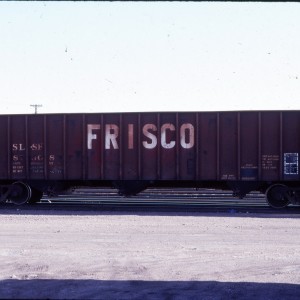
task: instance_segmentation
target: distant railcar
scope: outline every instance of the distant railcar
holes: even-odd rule
[[[39,201],[44,193],[52,194],[63,191],[75,186],[113,186],[119,189],[120,194],[127,195],[135,194],[149,186],[163,186],[178,187],[183,186],[231,189],[234,195],[242,198],[251,191],[257,190],[266,193],[266,199],[272,207],[284,207],[290,203],[299,204],[300,198],[299,185],[300,119],[300,111],[234,111],[230,112],[160,112],[126,113],[60,114],[16,115],[0,115],[0,201],[9,200],[16,204]]]

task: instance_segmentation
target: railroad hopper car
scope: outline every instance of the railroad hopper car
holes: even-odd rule
[[[268,203],[274,207],[284,207],[290,203],[299,204],[300,195],[299,186],[300,118],[300,111],[233,111],[229,112],[170,112],[64,114],[0,115],[0,201],[8,201],[18,204],[39,201],[44,193],[51,195],[78,186],[112,186],[118,188],[120,194],[127,196],[135,194],[150,186],[188,187],[231,189],[234,195],[241,198],[251,191],[265,192]]]

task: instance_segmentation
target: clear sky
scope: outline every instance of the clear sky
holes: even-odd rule
[[[42,104],[39,113],[138,111],[182,111],[227,110],[294,109],[300,109],[300,3],[264,3],[178,2],[4,2],[0,1],[0,113],[31,113],[35,110],[29,104]]]

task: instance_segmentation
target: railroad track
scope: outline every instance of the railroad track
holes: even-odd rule
[[[79,189],[68,195],[63,195],[53,198],[44,197],[41,201],[41,203],[64,203],[69,204],[73,203],[96,204],[112,203],[113,204],[118,203],[139,205],[143,205],[147,204],[156,205],[168,204],[169,205],[199,205],[210,204],[214,205],[218,203],[226,205],[230,204],[247,205],[252,204],[260,206],[267,206],[264,199],[264,196],[258,193],[253,193],[242,199],[235,199],[230,192],[211,190],[204,190],[198,191],[194,189],[148,189],[136,196],[124,197],[118,195],[117,190],[111,189]]]
[[[135,196],[127,198],[118,195],[117,190],[111,189],[82,188],[74,190],[72,194],[66,195],[61,195],[51,198],[44,196],[40,202],[33,205],[16,206],[22,210],[34,209],[38,210],[42,209],[61,210],[83,210],[87,211],[102,210],[124,211],[131,210],[164,211],[174,211],[178,212],[185,211],[217,212],[242,213],[253,213],[284,214],[300,214],[300,206],[288,206],[287,208],[279,210],[270,208],[266,203],[263,195],[257,192],[250,193],[243,199],[234,198],[230,191],[212,190],[202,189],[198,190],[190,188],[181,189],[155,189],[150,188]],[[8,203],[0,206],[0,208],[16,208],[12,204]]]

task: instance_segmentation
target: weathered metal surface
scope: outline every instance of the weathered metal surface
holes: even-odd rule
[[[8,143],[10,143],[9,138],[9,124],[10,124],[8,116],[0,116],[0,140],[1,138],[0,147],[0,179],[8,179],[10,176],[10,163],[11,159],[9,154],[11,149],[8,147]]]
[[[8,180],[127,180],[213,180],[232,181],[236,180],[261,181],[299,180],[300,124],[300,111],[246,111],[244,112],[221,112],[135,113],[26,115],[0,115],[0,180]]]
[[[245,112],[239,115],[239,120],[240,124],[239,129],[239,146],[238,151],[240,162],[239,164],[240,168],[239,170],[240,172],[239,176],[241,180],[254,180],[258,179],[259,175],[259,155],[260,150],[259,143],[260,145],[259,126],[259,114],[255,112]]]

